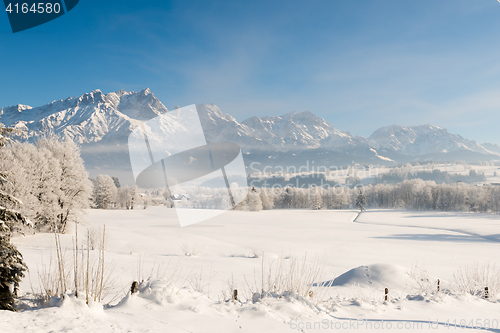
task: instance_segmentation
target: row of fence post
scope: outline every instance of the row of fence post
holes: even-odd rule
[[[138,287],[138,283],[139,282],[135,281],[132,284],[131,289],[131,293],[133,294],[137,292]],[[235,288],[235,290],[233,290],[232,301],[237,301],[238,299],[238,292]],[[385,287],[385,294],[384,301],[387,302],[389,301],[389,289]],[[485,287],[484,296],[485,300],[489,298],[489,288]],[[437,283],[437,291],[440,292],[440,281],[438,278]],[[308,296],[312,297],[312,292],[310,292]]]
[[[385,288],[385,295],[384,300],[385,302],[389,301],[389,295],[388,297],[389,291],[389,289],[387,288]],[[489,288],[487,287],[485,287],[484,292],[484,298],[487,299],[489,298]],[[439,293],[441,289],[440,284],[440,279],[438,279],[437,282],[437,290]]]

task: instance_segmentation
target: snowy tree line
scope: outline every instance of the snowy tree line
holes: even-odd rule
[[[496,186],[478,186],[464,183],[444,184],[437,184],[432,181],[425,181],[418,179],[413,180],[407,180],[395,185],[388,185],[382,184],[366,187],[366,192],[367,204],[372,207],[395,208],[408,208],[416,210],[468,211],[479,212],[487,212],[500,213],[500,187]]]
[[[133,209],[139,204],[144,207],[147,203],[145,197],[140,197],[137,186],[130,187],[126,186],[122,187],[118,179],[105,174],[101,174],[91,179],[93,184],[93,190],[91,204],[93,208],[102,209]]]
[[[136,186],[121,186],[118,178],[103,174],[101,174],[91,179],[93,185],[93,189],[91,201],[91,207],[98,209],[131,209],[142,208],[146,209],[149,205],[153,206],[164,205],[170,208],[173,204],[169,190],[161,189],[140,189]],[[206,196],[203,196],[203,189],[200,193],[202,203],[195,208],[214,208],[214,204],[210,202]]]
[[[426,181],[419,179],[412,179],[396,184],[381,184],[362,186],[360,185],[352,188],[344,186],[326,187],[318,187],[312,186],[307,188],[285,187],[263,188],[251,187],[245,200],[236,207],[237,210],[247,210],[254,211],[274,209],[334,209],[371,208],[396,208],[400,209],[484,212],[500,213],[500,186],[478,186],[464,183],[442,184],[437,184],[433,181]],[[227,199],[227,189],[217,189],[201,187],[191,191],[190,207],[210,209],[230,209],[231,207]]]
[[[483,182],[487,181],[485,175],[473,169],[469,169],[468,175],[450,174],[448,172],[435,169],[431,171],[417,171],[410,165],[399,167],[390,170],[387,174],[379,175],[375,181],[376,184],[382,183],[393,184],[401,183],[405,180],[418,179],[434,181],[439,184],[444,183],[449,184],[459,182],[472,183]]]

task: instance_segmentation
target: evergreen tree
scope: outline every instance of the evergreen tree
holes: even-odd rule
[[[0,190],[0,310],[5,310],[16,311],[14,304],[14,298],[17,294],[19,283],[24,276],[24,271],[28,270],[20,253],[14,245],[10,243],[10,238],[13,232],[22,225],[28,225],[29,221],[21,214],[15,210],[4,207],[5,204],[16,205],[21,205],[21,202],[16,198]],[[7,136],[13,131],[5,127],[0,123],[0,148],[4,147],[8,140]],[[0,182],[4,183],[8,181],[8,174],[4,171],[0,171]]]
[[[356,202],[356,207],[357,207],[362,211],[366,209],[364,208],[366,204],[366,198],[362,191],[363,190],[359,190],[359,193]]]
[[[21,254],[14,245],[10,243],[10,232],[3,221],[0,221],[0,310],[16,311],[14,304],[14,298],[17,294],[19,283],[24,276],[24,272],[28,269],[24,262]],[[0,215],[1,213],[1,207],[0,209]]]
[[[118,177],[112,177],[113,181],[114,181],[115,185],[118,189],[121,188],[121,185]]]

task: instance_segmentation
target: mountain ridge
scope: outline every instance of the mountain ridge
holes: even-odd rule
[[[492,144],[481,145],[437,126],[428,124],[413,126],[392,125],[380,128],[367,138],[337,129],[329,122],[308,111],[293,111],[281,116],[251,117],[239,122],[229,114],[223,112],[214,104],[201,104],[196,107],[208,141],[233,142],[241,147],[247,160],[275,164],[280,157],[290,163],[298,163],[304,159],[316,158],[320,160],[328,155],[327,161],[334,160],[342,163],[359,162],[377,164],[394,164],[417,160],[454,158],[475,159],[482,158],[486,160],[500,157],[500,146]],[[33,141],[49,132],[62,136],[68,136],[82,146],[82,155],[88,168],[95,170],[105,170],[120,167],[129,162],[127,147],[128,136],[137,126],[146,121],[169,111],[148,87],[138,92],[122,90],[105,94],[98,89],[82,95],[55,101],[36,107],[20,104],[0,109],[0,122],[24,131],[22,138]]]
[[[377,129],[368,139],[371,144],[375,147],[391,148],[406,155],[423,155],[427,154],[453,151],[462,149],[485,154],[490,154],[494,153],[472,140],[468,140],[457,134],[453,134],[441,127],[429,124],[422,124],[424,125],[410,126],[392,125]]]

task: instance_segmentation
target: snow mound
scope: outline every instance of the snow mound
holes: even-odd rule
[[[349,287],[355,285],[361,287],[386,288],[405,289],[409,287],[415,287],[416,281],[411,277],[409,272],[405,267],[391,264],[378,264],[361,266],[352,269],[344,273],[333,280],[323,282],[319,284],[320,286],[343,287]]]

